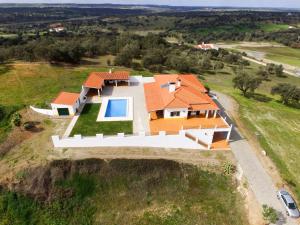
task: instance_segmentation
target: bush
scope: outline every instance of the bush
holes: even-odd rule
[[[275,209],[266,205],[264,205],[262,206],[263,210],[262,214],[264,219],[264,220],[270,224],[271,223],[275,224],[277,222],[278,218],[277,214]]]
[[[11,120],[13,124],[14,125],[19,127],[21,124],[21,120],[22,116],[17,112],[15,113],[14,113]]]

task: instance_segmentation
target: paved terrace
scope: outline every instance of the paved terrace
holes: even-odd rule
[[[229,128],[229,126],[222,118],[218,116],[215,118],[211,117],[209,118],[205,118],[205,114],[200,116],[186,119],[187,118],[172,118],[151,120],[149,123],[150,123],[150,130],[152,134],[156,134],[160,131],[165,131],[170,134],[177,133],[178,133],[179,130],[184,129],[197,129],[201,127],[202,129],[215,128],[217,125],[217,128]]]

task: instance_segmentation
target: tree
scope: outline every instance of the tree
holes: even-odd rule
[[[282,65],[276,65],[275,68],[275,75],[278,77],[282,77],[283,75],[283,70],[284,70]]]
[[[201,63],[201,65],[202,69],[207,70],[211,69],[212,66],[211,61],[209,58],[210,57],[204,57]]]
[[[264,220],[270,224],[271,223],[275,224],[277,222],[278,218],[277,214],[275,209],[264,204],[262,207],[263,209],[262,215],[263,215]]]
[[[131,52],[126,48],[125,48],[118,54],[117,55],[115,59],[115,65],[130,67],[133,59]]]
[[[214,70],[222,70],[224,67],[224,63],[220,62],[222,61],[217,61],[214,65]]]
[[[109,59],[107,59],[107,65],[110,66],[111,66],[111,60]]]
[[[149,69],[151,66],[152,65],[160,65],[160,68],[165,62],[165,57],[164,50],[162,49],[151,49],[146,52],[142,59],[142,63],[144,67]]]
[[[287,105],[291,103],[299,103],[300,99],[300,88],[299,88],[294,85],[293,85],[286,83],[280,83],[273,87],[272,86],[271,93],[273,95],[277,94],[281,96],[281,100],[283,104]]]
[[[258,78],[259,77],[263,80],[269,80],[269,73],[262,67],[260,67],[257,73]]]
[[[268,63],[266,66],[266,71],[270,74],[275,74],[275,69],[276,65],[272,63]]]
[[[234,88],[236,88],[242,91],[243,95],[246,96],[249,91],[253,92],[258,88],[261,83],[261,79],[250,75],[244,72],[240,72],[233,80]]]

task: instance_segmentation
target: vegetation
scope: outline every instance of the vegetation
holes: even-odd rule
[[[113,121],[97,122],[97,118],[100,108],[101,104],[86,104],[70,135],[80,134],[84,136],[95,136],[96,134],[113,135],[117,135],[115,134],[120,133],[131,134],[133,131],[133,122],[131,121]]]
[[[10,131],[12,123],[11,122],[12,115],[19,109],[18,107],[6,106],[1,106],[0,104],[0,143],[4,141],[8,132]]]
[[[273,87],[271,91],[271,94],[278,94],[281,96],[281,100],[283,104],[290,105],[298,105],[300,100],[300,88],[294,85],[286,83],[280,83]]]
[[[249,91],[253,93],[255,89],[257,89],[261,83],[261,79],[256,77],[251,76],[244,72],[240,72],[237,76],[233,78],[233,84],[234,88],[238,88],[243,94],[245,96],[247,95]]]
[[[264,220],[270,224],[275,224],[277,222],[278,218],[277,214],[275,209],[266,205],[263,205],[262,208],[263,208],[263,212],[262,212]]]
[[[258,140],[262,147],[267,153],[268,156],[273,160],[287,185],[293,190],[299,201],[300,197],[300,177],[298,172],[300,168],[299,165],[300,155],[298,149],[300,142],[295,136],[300,135],[299,131],[300,131],[299,109],[281,104],[280,99],[276,95],[272,96],[270,93],[272,88],[278,84],[283,83],[288,83],[293,85],[300,86],[300,82],[299,78],[290,76],[284,77],[278,77],[274,76],[267,82],[262,82],[261,84],[256,90],[255,94],[251,95],[246,98],[237,91],[231,88],[233,85],[232,80],[235,76],[227,70],[223,70],[223,71],[213,74],[208,73],[204,75],[206,82],[212,90],[223,92],[233,97],[239,104],[239,114],[242,121],[249,130],[248,136],[249,135]],[[245,67],[244,69],[248,74],[255,75],[260,69],[258,65],[251,63],[250,66]]]
[[[38,225],[70,225],[105,224],[109,225],[118,224],[145,224],[149,225],[166,224],[179,225],[183,224],[190,225],[198,224],[203,225],[217,224],[232,225],[248,225],[239,193],[235,191],[236,187],[231,177],[220,174],[202,170],[196,167],[165,160],[113,160],[108,163],[103,161],[96,164],[91,163],[86,168],[63,180],[57,181],[52,192],[52,199],[47,202],[36,201],[22,195],[11,192],[0,191],[0,213],[1,223],[19,225],[23,224]],[[89,168],[94,168],[94,172],[82,172]],[[62,172],[62,167],[56,168],[56,172]],[[84,168],[81,163],[79,167]],[[97,171],[98,167],[102,171]]]
[[[13,114],[12,117],[12,124],[19,127],[20,126],[22,121],[21,120],[22,116],[17,112]]]
[[[241,49],[256,51],[265,53],[266,55],[265,57],[268,59],[281,63],[290,65],[298,67],[300,67],[300,60],[299,62],[300,54],[300,50],[296,48],[286,47],[242,47]]]

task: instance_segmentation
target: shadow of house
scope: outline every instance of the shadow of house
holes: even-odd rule
[[[233,128],[231,133],[230,142],[233,142],[238,141],[243,139],[245,138],[241,136],[238,131],[238,126],[236,124],[229,116],[226,112],[225,108],[223,107],[217,99],[214,99],[214,101],[218,106],[220,109],[220,113],[219,111],[220,117],[221,115],[224,119],[225,117],[228,124],[233,124]]]

